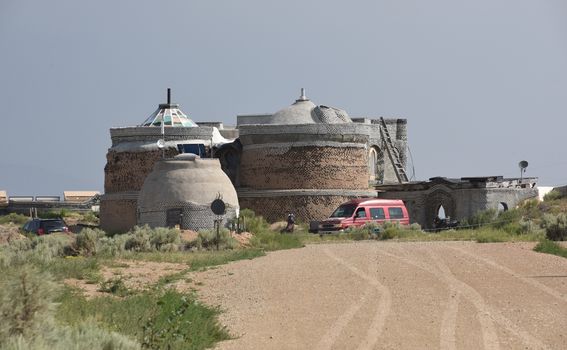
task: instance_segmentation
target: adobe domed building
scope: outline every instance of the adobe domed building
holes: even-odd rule
[[[237,129],[224,128],[221,123],[205,122],[194,123],[176,104],[171,104],[168,91],[168,103],[159,105],[156,111],[139,126],[110,129],[112,145],[108,151],[105,172],[105,193],[101,199],[101,229],[115,232],[126,231],[139,223],[152,221],[142,211],[150,211],[154,205],[140,199],[142,186],[156,163],[163,158],[172,158],[181,153],[192,153],[201,156],[197,163],[209,158],[218,158],[222,169],[236,188],[241,208],[250,208],[270,221],[282,220],[290,210],[302,221],[323,219],[328,216],[337,205],[354,197],[376,196],[375,184],[408,182],[405,172],[407,137],[405,119],[386,119],[352,118],[343,110],[314,103],[307,98],[303,89],[301,95],[292,105],[272,114],[237,116]],[[164,139],[162,150],[156,145],[159,139]],[[190,186],[190,182],[184,182],[182,186]],[[212,187],[206,189],[215,192]]]
[[[373,119],[361,118],[351,119],[344,110],[322,105],[318,106],[308,99],[303,89],[301,96],[290,106],[270,115],[252,115],[238,116],[239,142],[241,146],[240,162],[236,184],[241,207],[250,208],[270,221],[282,220],[288,211],[295,213],[296,217],[306,222],[326,218],[340,204],[355,197],[374,197],[378,194],[372,186],[375,182],[408,182],[405,173],[406,119]],[[390,149],[391,161],[384,156],[386,147]],[[384,145],[384,134],[389,138],[389,145]]]
[[[170,92],[168,88],[168,98],[167,103],[159,105],[157,110],[140,125],[132,127],[122,127],[110,129],[112,144],[107,153],[107,162],[105,169],[104,194],[101,198],[100,215],[100,225],[103,230],[111,232],[126,232],[138,223],[138,216],[137,212],[139,192],[146,178],[153,169],[155,163],[163,158],[171,158],[181,153],[188,152],[195,153],[202,157],[210,157],[213,145],[227,142],[220,133],[217,127],[208,125],[200,126],[194,122],[180,109],[179,105],[171,103]],[[164,140],[163,148],[159,148],[157,143],[160,139]]]
[[[190,229],[196,231],[204,229],[213,229],[214,221],[217,217],[210,209],[211,203],[216,199],[222,199],[226,207],[225,219],[231,219],[237,217],[239,209],[237,194],[229,178],[222,170],[218,158],[201,159],[196,155],[188,153],[178,155],[172,158],[160,160],[155,164],[154,169],[146,178],[140,192],[138,200],[138,225],[147,224],[151,227],[167,227],[178,226],[182,229]]]

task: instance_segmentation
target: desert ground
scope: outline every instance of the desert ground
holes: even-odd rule
[[[273,252],[262,258],[237,262],[200,272],[192,273],[193,285],[202,301],[222,309],[221,321],[235,338],[218,344],[217,349],[534,349],[567,349],[567,259],[532,251],[534,243],[510,243],[482,244],[467,242],[404,243],[367,241],[350,243],[309,245],[305,248]]]

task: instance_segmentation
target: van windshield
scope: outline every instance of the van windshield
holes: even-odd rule
[[[332,218],[341,217],[345,218],[346,217],[350,217],[353,215],[355,208],[356,210],[356,205],[350,204],[346,204],[338,207],[333,213],[330,217]]]

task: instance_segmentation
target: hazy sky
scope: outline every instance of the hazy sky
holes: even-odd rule
[[[109,127],[138,125],[165,101],[166,87],[173,88],[173,99],[194,121],[220,121],[234,126],[237,114],[274,112],[294,102],[303,86],[312,102],[344,108],[351,116],[408,118],[408,134],[417,178],[494,175],[519,176],[518,161],[525,159],[530,163],[525,176],[538,176],[540,185],[567,184],[567,136],[567,2],[563,0],[452,0],[278,1],[256,0],[158,1],[0,0],[0,187],[12,195],[61,195],[63,190],[103,190],[105,156],[110,143]]]

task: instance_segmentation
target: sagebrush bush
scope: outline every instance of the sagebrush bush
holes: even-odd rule
[[[252,210],[248,209],[242,209],[240,212],[240,217],[242,218],[244,225],[244,230],[249,232],[256,233],[267,231],[269,231],[269,225],[267,221],[261,216],[257,216]]]
[[[561,241],[567,239],[567,214],[561,213],[557,215],[549,214],[545,214],[542,219],[541,227],[545,229],[547,239],[555,241]]]
[[[158,227],[150,232],[150,243],[154,249],[160,251],[164,251],[160,248],[165,245],[178,245],[181,243],[179,231],[177,229]]]
[[[485,210],[479,211],[477,213],[470,217],[462,221],[462,226],[466,226],[479,227],[495,222],[498,216],[498,211],[495,209],[489,209]]]
[[[560,192],[556,190],[553,190],[545,194],[543,198],[544,202],[547,202],[555,200],[560,199],[563,197],[561,193],[562,192]]]
[[[52,325],[52,320],[50,316],[54,307],[52,299],[56,292],[56,286],[49,274],[40,272],[37,268],[32,267],[28,265],[17,267],[13,267],[9,269],[0,270],[2,273],[0,277],[2,288],[0,288],[0,314],[2,321],[0,324],[0,344],[5,343],[9,337],[16,336],[22,336],[28,338],[32,338],[38,336],[44,328],[49,329]]]
[[[84,256],[92,256],[97,254],[97,252],[100,240],[105,237],[105,233],[102,230],[86,228],[76,235],[74,244],[73,245],[73,249],[75,253]]]
[[[418,223],[412,223],[409,228],[411,229],[409,230],[416,231],[421,231],[422,229],[421,225]]]
[[[196,242],[197,248],[202,249],[207,249],[216,248],[217,240],[217,234],[216,229],[212,229],[208,230],[202,230],[198,232],[198,236]],[[225,228],[221,228],[219,232],[219,248],[226,249],[235,249],[238,245],[237,241],[232,237],[229,230]]]
[[[139,252],[144,252],[151,251],[150,234],[150,230],[147,225],[143,227],[135,226],[132,232],[127,234],[127,240],[126,238],[124,249]]]
[[[12,213],[9,214],[0,216],[0,224],[5,224],[12,223],[18,225],[22,225],[26,223],[30,218],[24,215]]]

